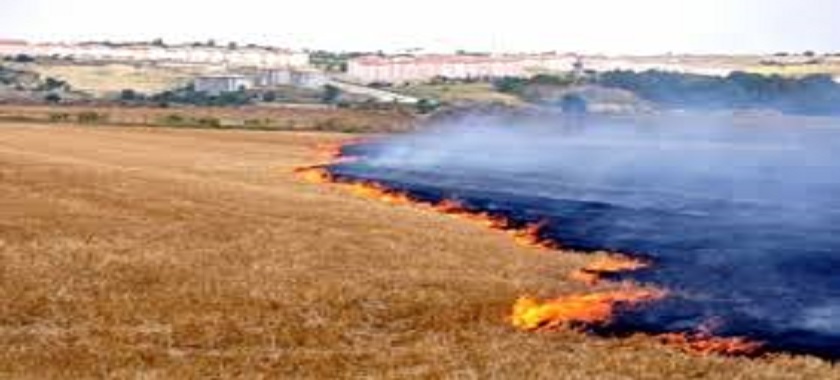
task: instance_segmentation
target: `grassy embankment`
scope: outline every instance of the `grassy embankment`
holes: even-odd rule
[[[318,107],[178,107],[165,108],[145,107],[119,107],[69,106],[61,107],[0,105],[0,121],[43,124],[107,126],[112,125],[129,126],[231,129],[299,131],[303,130],[354,133],[373,133],[401,131],[411,127],[413,119],[412,114],[395,110],[359,110]]]

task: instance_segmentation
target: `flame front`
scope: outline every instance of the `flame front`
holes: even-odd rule
[[[611,321],[616,312],[616,308],[621,306],[630,307],[657,300],[665,296],[664,292],[655,290],[631,288],[607,292],[567,296],[551,300],[541,301],[531,297],[522,297],[514,305],[511,321],[515,327],[526,330],[549,329],[563,327],[573,327],[577,325],[606,325]]]
[[[526,247],[554,250],[561,248],[559,244],[545,237],[546,223],[517,224],[503,216],[486,212],[472,210],[456,200],[446,199],[436,202],[420,200],[403,191],[392,189],[372,181],[358,180],[337,176],[329,171],[328,165],[356,161],[358,157],[344,155],[344,145],[329,144],[317,147],[329,164],[296,169],[295,174],[302,180],[313,183],[331,183],[349,190],[352,194],[362,197],[375,199],[397,205],[414,205],[428,208],[473,222],[485,227],[505,231],[518,243]],[[660,300],[668,295],[665,291],[628,286],[618,290],[565,296],[548,301],[526,296],[519,298],[513,306],[511,322],[516,328],[529,331],[568,328],[608,326],[621,309],[637,307]],[[663,343],[676,346],[687,351],[703,354],[715,354],[739,356],[757,356],[762,352],[763,344],[738,337],[716,337],[709,331],[701,330],[695,333],[667,333],[655,337]],[[626,256],[612,254],[594,260],[590,264],[571,273],[570,278],[593,285],[612,275],[649,268],[650,263]]]
[[[701,333],[697,334],[689,334],[672,333],[659,336],[660,341],[666,344],[679,347],[685,351],[706,355],[712,354],[732,356],[756,356],[761,355],[764,347],[762,343],[749,340],[742,337],[717,337]]]
[[[637,271],[643,269],[648,268],[650,264],[641,260],[621,255],[610,254],[612,255],[600,257],[584,267],[576,270],[571,273],[569,277],[574,280],[593,285],[597,284],[606,277],[621,273]]]
[[[333,175],[329,172],[325,166],[312,166],[310,167],[297,168],[294,172],[297,177],[307,182],[314,183],[331,183],[335,180]]]

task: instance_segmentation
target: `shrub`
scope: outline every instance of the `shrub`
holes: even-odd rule
[[[51,94],[47,94],[44,99],[48,102],[51,103],[58,103],[62,100],[61,96],[55,93],[49,93]]]
[[[166,116],[161,120],[161,124],[169,126],[180,126],[185,124],[186,120],[184,117],[178,114],[170,114]]]
[[[108,114],[102,114],[92,111],[87,112],[82,112],[77,115],[77,122],[84,124],[94,124],[106,122],[108,119]]]
[[[121,91],[119,99],[123,101],[130,102],[140,100],[142,100],[142,96],[139,93],[132,89],[125,89]]]
[[[341,97],[342,93],[341,89],[333,85],[324,85],[324,91],[322,97],[322,102],[328,104],[332,104],[336,103],[339,99]]]
[[[588,102],[581,96],[577,94],[565,94],[560,101],[560,105],[564,113],[573,114],[586,114],[588,111]]]
[[[70,114],[66,113],[51,113],[49,116],[49,120],[52,122],[66,122],[70,120]]]
[[[19,54],[15,56],[12,59],[13,62],[22,63],[28,63],[35,62],[35,58],[29,55],[23,54]]]
[[[424,114],[430,113],[434,111],[439,107],[439,103],[433,100],[427,99],[420,99],[416,105],[417,112]]]
[[[203,117],[198,119],[197,118],[196,122],[199,126],[206,127],[210,127],[217,128],[222,126],[221,120],[219,118],[211,117]]]

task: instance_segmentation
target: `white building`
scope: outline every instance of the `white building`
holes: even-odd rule
[[[0,40],[0,56],[14,56],[25,53],[29,50],[29,45],[26,41],[18,40]]]
[[[203,92],[215,96],[224,93],[250,89],[254,86],[253,80],[249,77],[241,75],[214,75],[210,76],[204,76],[196,78],[194,82],[194,87],[197,92]]]
[[[274,70],[267,70],[260,73],[257,78],[257,85],[265,87],[272,87],[284,85],[312,89],[319,89],[329,83],[329,79],[324,73],[314,70],[302,70],[276,69]]]
[[[5,56],[23,54],[39,57],[68,57],[85,61],[149,62],[163,62],[224,65],[239,67],[272,68],[304,68],[309,66],[309,57],[308,53],[275,48],[247,47],[233,49],[226,47],[197,47],[184,45],[178,46],[159,46],[147,44],[131,44],[121,45],[92,43],[76,44],[63,44],[47,43],[31,44],[24,41],[10,40],[0,40],[0,54]]]
[[[541,54],[519,54],[517,55],[496,55],[488,56],[466,55],[432,55],[389,57],[369,56],[353,59],[348,62],[348,76],[356,80],[366,83],[380,82],[391,83],[426,81],[439,77],[454,79],[515,77],[531,76],[541,71],[573,71],[579,58],[575,55]]]

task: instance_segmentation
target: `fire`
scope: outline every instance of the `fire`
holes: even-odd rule
[[[541,248],[553,250],[560,249],[560,245],[554,241],[544,237],[543,233],[546,226],[545,222],[527,224],[525,227],[518,229],[512,230],[511,233],[515,241],[522,245],[537,248]]]
[[[487,228],[501,230],[509,229],[510,221],[503,217],[484,212],[473,212],[466,209],[453,208],[452,204],[448,201],[444,201],[439,204],[432,207],[433,208],[446,214],[456,216]]]
[[[621,255],[613,255],[615,254],[601,257],[595,260],[586,266],[575,271],[570,274],[571,279],[593,285],[599,283],[604,277],[621,273],[635,271],[647,268],[650,264],[641,260]]]
[[[295,173],[298,177],[307,182],[320,184],[329,183],[337,185],[349,190],[352,194],[362,197],[380,200],[390,204],[413,204],[417,202],[407,193],[389,189],[384,186],[368,181],[352,181],[340,179],[335,176],[324,166],[314,166],[296,169]]]
[[[372,182],[361,181],[359,182],[352,182],[342,183],[342,185],[348,188],[352,194],[361,197],[379,200],[389,204],[398,205],[415,204],[416,202],[411,196],[404,192],[389,189],[385,187]]]
[[[307,167],[299,168],[295,170],[295,175],[299,178],[307,182],[314,183],[330,183],[335,181],[334,176],[323,166],[313,166]]]
[[[666,344],[676,346],[686,351],[707,355],[711,354],[732,356],[757,356],[762,354],[763,344],[759,342],[751,341],[742,337],[717,337],[702,333],[686,334],[674,333],[659,335],[659,340]]]
[[[316,144],[314,147],[314,151],[321,157],[321,161],[328,162],[331,164],[352,162],[358,159],[358,157],[352,156],[345,154],[345,148],[351,146],[365,142],[361,139],[354,139],[341,143],[326,143]]]
[[[554,300],[540,301],[531,297],[523,297],[518,300],[513,307],[512,322],[515,327],[525,330],[550,329],[580,325],[604,325],[609,323],[614,316],[618,307],[623,306],[633,306],[661,299],[665,296],[664,292],[656,290],[633,288],[627,288],[619,290],[607,292],[565,296]]]
[[[512,308],[511,323],[517,328],[528,331],[564,328],[606,326],[612,321],[621,308],[636,307],[662,299],[667,295],[665,291],[628,286],[622,289],[595,293],[570,295],[550,300],[541,300],[527,296],[519,298]],[[473,222],[488,228],[505,231],[518,243],[528,247],[555,250],[560,248],[559,244],[545,237],[546,222],[532,223],[522,226],[501,215],[474,210],[455,200],[447,199],[437,202],[424,201],[413,197],[407,192],[392,189],[372,181],[358,180],[339,177],[329,171],[328,164],[297,169],[294,173],[303,180],[314,183],[331,183],[349,190],[354,195],[378,200],[397,205],[414,205],[428,208]],[[698,333],[673,333],[658,335],[657,339],[666,344],[678,346],[684,350],[704,354],[716,354],[740,356],[758,356],[764,347],[761,343],[738,337],[715,337],[712,332],[702,326]],[[594,285],[610,275],[644,269],[650,266],[648,262],[621,255],[614,254],[598,258],[586,266],[571,273],[570,278]],[[318,149],[330,164],[352,161],[358,158],[344,155],[343,144],[318,145]]]
[[[323,143],[315,145],[315,150],[324,156],[328,159],[333,159],[337,158],[341,156],[344,144],[338,143]]]

